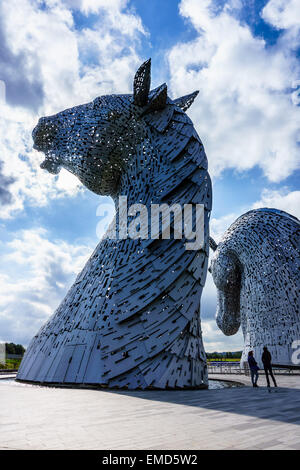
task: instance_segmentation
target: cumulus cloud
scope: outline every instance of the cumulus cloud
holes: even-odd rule
[[[253,204],[252,208],[259,208],[263,207],[274,208],[282,210],[300,219],[300,191],[290,191],[285,187],[277,190],[264,189],[261,196],[261,199]]]
[[[262,17],[271,24],[276,27],[285,29],[295,27],[298,29],[300,28],[300,8],[298,0],[270,0],[263,9],[262,13]]]
[[[54,177],[40,168],[40,162],[43,161],[43,156],[37,152],[33,151],[31,147],[31,130],[34,125],[35,119],[31,114],[24,110],[5,106],[4,112],[0,113],[0,185],[2,189],[3,198],[0,195],[0,218],[5,219],[10,218],[23,209],[26,202],[33,206],[45,206],[53,198],[59,198],[67,196],[72,196],[80,190],[81,186],[78,180],[73,175],[69,176],[67,172],[62,172],[56,177]],[[15,120],[19,117],[19,121]]]
[[[28,107],[37,111],[43,100],[43,85],[40,77],[38,65],[32,56],[28,57],[24,51],[20,51],[17,53],[13,53],[7,43],[6,32],[4,26],[4,18],[1,14],[0,19],[0,41],[1,45],[0,54],[0,60],[1,80],[5,83],[6,89],[6,99],[8,103],[14,106],[18,105]],[[30,66],[33,73],[29,73],[29,63],[33,61]]]
[[[299,78],[300,72],[299,63],[294,52],[295,41],[281,42],[271,47],[261,38],[253,36],[249,27],[234,17],[231,9],[226,5],[215,10],[213,1],[182,0],[180,4],[180,14],[190,21],[198,33],[198,37],[192,41],[175,45],[168,54],[171,77],[171,88],[174,96],[186,94],[196,88],[201,91],[190,112],[207,151],[211,173],[216,176],[226,168],[235,168],[239,170],[246,170],[258,165],[270,181],[279,182],[291,174],[299,164],[299,139],[300,107],[293,103],[291,89]]]
[[[48,241],[47,232],[41,229],[19,231],[13,240],[5,245],[5,253],[3,244],[0,244],[2,269],[0,276],[1,287],[0,302],[0,340],[18,342],[26,344],[48,318],[61,301],[78,273],[91,253],[91,247],[83,245],[73,245],[60,240]]]
[[[224,215],[218,218],[212,217],[210,223],[210,233],[213,239],[218,243],[221,239],[225,232],[235,221],[240,216],[250,210],[261,208],[273,208],[282,210],[300,219],[300,190],[290,191],[288,187],[282,187],[279,189],[273,189],[265,188],[261,193],[260,199],[252,204],[241,206],[237,212],[237,210]]]
[[[237,212],[232,212],[221,217],[217,218],[212,217],[210,223],[210,233],[212,238],[218,243],[226,230],[228,229],[233,222],[237,219],[240,214],[235,213]]]
[[[14,216],[24,208],[24,204],[37,205],[45,205],[52,198],[75,195],[82,186],[76,179],[63,172],[56,178],[39,169],[43,156],[32,150],[31,132],[39,116],[53,114],[69,107],[89,101],[102,94],[125,92],[131,90],[133,74],[141,61],[136,51],[141,35],[145,34],[140,18],[125,10],[126,2],[112,1],[103,1],[90,2],[86,0],[75,2],[65,2],[61,0],[12,0],[8,2],[0,2],[0,34],[3,40],[0,55],[0,79],[6,88],[6,103],[0,107],[0,157],[2,162],[2,174],[6,181],[12,181],[9,192],[10,196],[5,192],[7,204],[0,207],[0,217],[5,218]],[[92,22],[90,27],[75,29],[72,8],[79,8],[85,15],[101,11],[100,19]]]
[[[0,203],[3,205],[9,204],[11,202],[12,196],[9,190],[9,186],[15,181],[14,178],[3,175],[2,172],[3,162],[0,161]]]
[[[217,304],[217,290],[210,272],[208,272],[201,299],[201,320],[203,339],[205,350],[208,352],[221,351],[231,351],[242,350],[244,342],[241,328],[235,336],[225,336],[218,327],[215,319]],[[215,240],[218,242],[225,231],[237,217],[233,213],[227,217],[227,220],[213,219],[218,224],[219,234],[217,234],[216,229],[212,234]],[[212,256],[212,252],[210,249],[210,256]]]
[[[72,8],[80,10],[87,15],[91,13],[97,13],[102,10],[105,10],[112,13],[113,11],[117,16],[122,9],[123,11],[129,2],[126,0],[65,0],[65,3]],[[57,0],[47,0],[48,4],[52,4],[58,1]]]
[[[130,81],[140,60],[135,50],[140,39],[140,35],[145,33],[138,17],[124,11],[125,2],[90,2],[96,12],[101,8],[102,14],[99,19],[84,29],[76,29],[74,23],[72,12],[68,7],[67,3],[60,0],[45,0],[46,8],[39,8],[41,3],[37,0],[12,0],[1,4],[1,13],[7,47],[14,57],[21,53],[26,57],[27,69],[25,75],[29,79],[35,76],[37,68],[39,77],[43,85],[43,105],[39,111],[50,114],[57,112],[66,107],[70,107],[92,99],[103,91],[107,93],[114,91],[119,87],[126,91],[131,87]],[[82,9],[88,2],[78,2]],[[113,91],[108,86],[108,81],[113,83]],[[101,89],[101,83],[105,83],[105,90]]]
[[[218,328],[214,320],[202,322],[202,328],[204,343],[205,348],[206,352],[212,352],[239,351],[243,349],[244,342],[242,333],[240,330],[235,336],[225,337],[224,334]]]

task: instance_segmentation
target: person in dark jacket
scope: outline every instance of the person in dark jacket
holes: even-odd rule
[[[259,368],[255,359],[253,355],[253,351],[249,351],[248,356],[248,362],[251,374],[251,379],[253,386],[254,387],[258,387],[257,383],[259,375],[258,372]]]
[[[275,387],[277,387],[277,384],[275,378],[273,374],[271,360],[271,355],[266,346],[263,349],[262,360],[266,377],[267,382],[267,386],[270,387],[270,382],[268,374],[269,373],[273,381]]]

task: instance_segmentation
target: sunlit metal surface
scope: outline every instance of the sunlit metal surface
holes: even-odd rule
[[[300,244],[300,223],[298,219],[280,210],[263,208],[248,212],[237,219],[224,234],[216,249],[210,268],[218,292],[217,323],[220,329],[227,335],[232,335],[236,333],[241,325],[245,341],[243,354],[241,362],[247,361],[248,350],[253,350],[255,358],[262,368],[261,358],[264,346],[268,346],[274,364],[291,364],[294,350],[292,346],[294,341],[300,339],[300,309],[299,302],[300,280],[299,270],[300,266],[299,250]]]
[[[120,195],[127,195],[129,204],[141,202],[148,207],[153,203],[204,204],[205,243],[203,249],[198,251],[185,251],[185,239],[157,240],[121,240],[103,239],[96,249],[57,310],[33,339],[22,362],[17,379],[46,383],[63,383],[96,384],[109,387],[142,388],[177,388],[208,387],[206,359],[202,341],[200,318],[200,299],[206,277],[209,245],[208,223],[211,206],[211,183],[207,168],[207,160],[202,143],[185,111],[192,104],[197,92],[173,101],[167,95],[165,84],[150,92],[150,60],[140,67],[135,77],[133,95],[120,95],[102,96],[87,104],[66,110],[54,116],[42,118],[33,132],[35,148],[45,153],[45,160],[41,166],[56,175],[62,166],[76,175],[88,189],[98,194],[112,196],[115,200]],[[118,212],[115,220],[118,227]]]

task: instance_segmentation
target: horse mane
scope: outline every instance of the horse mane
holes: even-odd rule
[[[249,211],[239,216],[236,220],[227,230],[224,234],[221,241],[218,245],[219,249],[225,248],[233,251],[240,260],[247,264],[247,260],[251,263],[251,257],[248,252],[255,247],[256,253],[260,253],[265,257],[273,255],[277,244],[277,250],[283,249],[287,249],[295,255],[299,251],[299,247],[295,242],[295,236],[299,236],[300,222],[296,217],[284,211],[273,208],[257,208]],[[248,258],[242,254],[247,253]],[[251,241],[251,246],[248,245]]]

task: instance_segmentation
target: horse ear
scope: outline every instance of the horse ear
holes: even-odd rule
[[[216,251],[218,245],[217,244],[212,237],[209,237],[209,244],[210,248],[214,251]]]
[[[151,74],[151,58],[150,58],[140,66],[135,75],[133,85],[133,89],[134,103],[138,106],[145,106],[148,101],[148,96],[150,88]]]
[[[165,108],[167,101],[167,86],[165,83],[160,86],[152,91],[149,97],[149,105],[147,109],[147,112],[149,112],[157,110],[161,110]]]
[[[149,102],[147,106],[145,108],[142,113],[142,116],[152,112],[161,110],[165,108],[167,103],[167,86],[165,83],[153,90],[152,90],[149,96]]]
[[[199,91],[196,91],[188,95],[186,95],[174,100],[173,101],[174,104],[179,107],[184,111],[185,111],[190,107],[197,95],[198,95]]]

